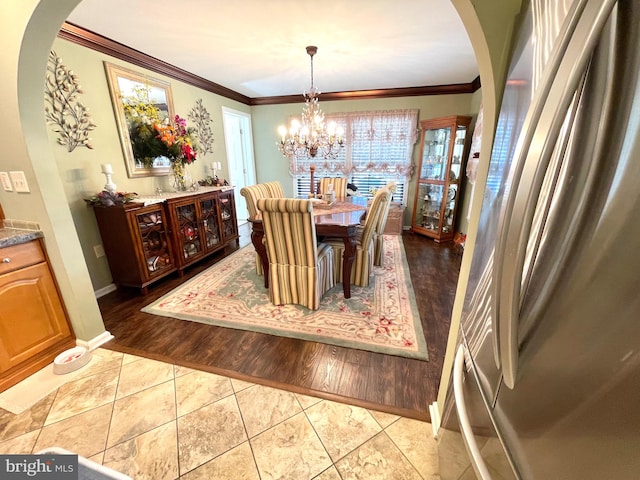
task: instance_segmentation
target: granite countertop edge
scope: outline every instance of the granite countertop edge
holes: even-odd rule
[[[28,242],[39,238],[43,238],[43,232],[39,230],[32,230],[16,228],[2,227],[0,230],[0,248],[4,248]]]

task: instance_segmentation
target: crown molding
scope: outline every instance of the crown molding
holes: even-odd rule
[[[473,93],[480,88],[480,80],[478,76],[472,83],[430,86],[368,90],[337,92],[324,92],[320,95],[323,101],[342,100],[375,99],[397,97],[438,95],[461,94]],[[251,99],[251,105],[269,105],[291,103],[297,103],[303,101],[303,94],[296,95],[265,97],[257,97]]]
[[[58,33],[58,37],[138,66],[180,81],[242,103],[247,105],[251,105],[251,99],[246,96],[167,63],[98,34],[65,21]]]
[[[57,34],[60,38],[166,76],[174,79],[250,106],[298,103],[304,100],[302,94],[294,95],[251,98],[148,55],[132,48],[69,22],[65,22]],[[446,85],[368,90],[322,93],[322,101],[342,100],[375,99],[410,96],[443,95],[472,93],[480,88],[480,77],[478,76],[470,83]]]

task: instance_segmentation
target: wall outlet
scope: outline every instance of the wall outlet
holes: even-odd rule
[[[96,257],[96,258],[100,258],[105,256],[105,253],[104,248],[102,244],[98,244],[93,247]]]

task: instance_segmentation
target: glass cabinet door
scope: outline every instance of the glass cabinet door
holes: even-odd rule
[[[141,238],[144,257],[147,265],[147,269],[150,277],[158,275],[173,267],[173,263],[170,248],[170,244],[167,233],[163,210],[160,208],[154,210],[136,214],[136,219]]]
[[[416,219],[420,226],[424,228],[435,232],[439,231],[440,227],[441,206],[443,191],[443,185],[420,184],[419,187],[417,207],[419,213]]]
[[[424,135],[423,154],[421,172],[421,179],[428,180],[444,180],[447,173],[446,167],[448,162],[449,152],[449,147],[451,136],[451,128],[437,128],[424,131]]]
[[[462,172],[463,155],[464,155],[467,132],[467,127],[464,125],[457,125],[455,140],[453,146],[453,153],[450,168],[449,178],[450,182],[459,182],[461,175],[465,172]]]
[[[205,248],[207,251],[216,247],[220,241],[220,228],[218,218],[217,197],[210,197],[200,201],[201,216],[203,229],[204,231],[203,236],[205,244]]]
[[[195,203],[176,206],[176,211],[179,231],[177,236],[181,249],[181,253],[186,260],[201,254],[203,250],[198,227],[198,220]]]
[[[237,226],[233,196],[233,191],[225,193],[221,193],[219,197],[220,207],[222,235],[225,240],[237,235]]]

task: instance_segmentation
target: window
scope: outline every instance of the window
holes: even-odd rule
[[[345,130],[346,145],[336,159],[313,159],[305,158],[293,160],[289,167],[294,179],[294,190],[298,196],[306,196],[310,191],[310,180],[309,167],[314,164],[316,180],[323,177],[345,175],[350,183],[356,186],[358,194],[371,196],[370,189],[377,189],[392,181],[398,185],[393,201],[406,203],[406,188],[412,169],[412,159],[413,147],[417,138],[417,128],[418,110],[398,110],[393,111],[358,112],[326,115],[326,121],[334,121]]]

